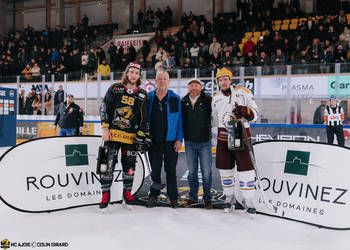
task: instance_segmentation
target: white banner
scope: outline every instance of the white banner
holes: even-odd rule
[[[98,148],[101,143],[101,137],[93,136],[84,136],[82,137],[55,137],[32,140],[11,148],[0,160],[0,197],[3,202],[13,208],[21,211],[30,212],[42,212],[96,204],[100,202],[102,195],[99,177],[96,173],[96,163]],[[121,201],[122,197],[122,168],[119,160],[114,173],[114,177],[111,189],[111,202]],[[143,182],[145,174],[144,162],[139,154],[136,165],[135,177],[132,192],[135,193],[139,190]]]
[[[282,217],[335,229],[350,229],[350,218],[349,214],[350,208],[350,181],[349,183],[350,169],[346,160],[350,157],[350,150],[339,146],[309,142],[276,141],[268,141],[254,144],[254,150],[258,167],[262,180],[262,184],[268,200],[278,208],[278,216]],[[273,215],[277,215],[270,211],[266,210],[262,207],[258,205],[258,211]]]
[[[260,93],[257,93],[256,97],[263,98],[324,98],[328,96],[328,85],[327,87],[328,80],[328,76],[310,76],[308,77],[289,77],[261,78],[261,86],[259,89]]]
[[[149,41],[150,40],[154,37],[154,33],[143,33],[139,35],[123,35],[117,36],[117,38],[115,40],[115,44],[118,48],[121,46],[124,48],[130,47],[132,45],[136,50],[137,51],[141,48],[145,40]]]

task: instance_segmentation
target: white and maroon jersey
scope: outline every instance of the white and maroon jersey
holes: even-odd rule
[[[343,108],[338,105],[334,108],[333,108],[328,105],[327,105],[324,111],[324,118],[326,125],[331,126],[342,125],[342,123],[344,119],[344,112]]]
[[[226,128],[225,123],[227,118],[227,114],[233,114],[233,110],[236,103],[241,106],[246,106],[250,108],[254,115],[254,117],[252,121],[256,121],[258,116],[259,111],[254,98],[250,90],[244,87],[238,86],[234,87],[230,85],[231,94],[227,96],[220,91],[213,97],[212,102],[212,126],[220,128]],[[244,119],[244,124],[245,128],[249,128],[249,121]]]

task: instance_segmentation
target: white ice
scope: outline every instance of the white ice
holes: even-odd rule
[[[182,208],[176,209],[161,207],[150,209],[140,206],[134,206],[132,211],[126,209],[119,205],[113,205],[107,214],[101,214],[97,206],[92,206],[49,213],[32,214],[19,212],[11,209],[0,201],[0,241],[6,238],[11,242],[67,242],[69,247],[61,247],[39,248],[37,249],[56,249],[91,250],[101,249],[106,250],[165,250],[192,249],[207,250],[222,249],[277,250],[350,250],[350,231],[338,231],[318,228],[310,225],[262,215],[256,215],[253,219],[242,213],[233,212],[227,214],[220,210],[206,210],[198,208]],[[12,249],[33,249],[31,248],[16,248]]]

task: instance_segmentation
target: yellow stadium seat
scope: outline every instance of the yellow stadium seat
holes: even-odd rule
[[[288,30],[289,25],[287,24],[283,24],[285,25],[281,25],[281,30]]]
[[[240,49],[241,52],[244,44],[242,43],[241,43],[238,45]]]
[[[264,36],[266,32],[264,31],[262,31],[261,35]]]
[[[300,24],[302,21],[305,21],[306,23],[307,19],[308,18],[300,18],[299,21]]]
[[[252,37],[253,33],[251,32],[246,32],[245,34],[245,38]]]
[[[291,24],[298,24],[298,22],[299,20],[295,18],[293,19],[291,19]]]
[[[257,44],[258,38],[259,37],[254,37],[251,39],[252,41],[253,42],[256,44]]]
[[[282,25],[289,25],[290,21],[289,19],[285,19],[282,21]]]
[[[257,37],[258,38],[261,34],[261,32],[259,31],[257,31],[253,33],[253,37]]]
[[[276,31],[280,30],[280,26],[279,25],[275,25],[272,27],[274,31]]]
[[[293,30],[297,29],[297,24],[290,24],[289,29]]]
[[[246,41],[247,42],[248,39],[247,38],[243,38],[241,42],[243,45]]]
[[[273,25],[280,25],[281,24],[281,20],[274,20],[273,23]]]

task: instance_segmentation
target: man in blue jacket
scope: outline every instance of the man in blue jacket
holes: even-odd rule
[[[155,206],[161,189],[161,170],[164,160],[164,166],[166,174],[167,188],[167,194],[170,200],[172,208],[178,208],[178,193],[176,175],[176,168],[179,150],[180,150],[183,138],[182,114],[181,109],[181,101],[180,97],[168,88],[170,81],[168,73],[165,71],[158,71],[156,78],[157,89],[149,93],[149,114],[150,132],[152,139],[152,144],[150,148],[149,153],[152,171],[151,177],[153,182],[150,189],[149,199],[146,206],[150,208]]]

